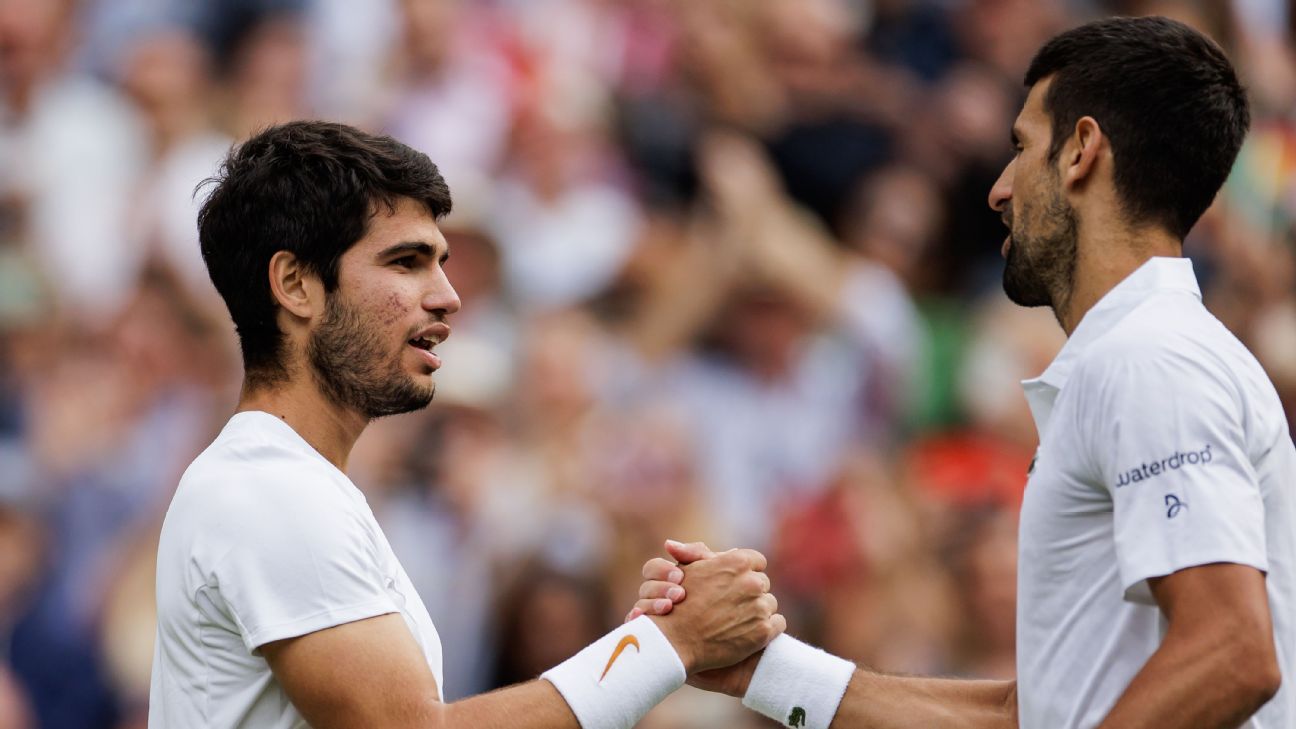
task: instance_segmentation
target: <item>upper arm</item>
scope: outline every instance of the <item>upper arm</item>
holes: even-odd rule
[[[1264,573],[1245,565],[1222,563],[1197,566],[1148,580],[1152,595],[1170,622],[1160,646],[1126,688],[1100,727],[1105,728],[1154,726],[1172,728],[1240,726],[1276,694],[1282,680],[1274,646]]]
[[[1084,390],[1092,395],[1081,428],[1091,439],[1086,444],[1096,475],[1111,498],[1117,562],[1127,599],[1152,604],[1148,580],[1209,563],[1236,563],[1261,571],[1268,570],[1263,497],[1249,451],[1242,394],[1226,372],[1200,353],[1187,349],[1179,352],[1163,343],[1129,352],[1112,352],[1088,364],[1091,370],[1084,373]]]
[[[1183,570],[1167,576],[1149,580],[1151,592],[1170,622],[1162,647],[1171,647],[1180,671],[1207,676],[1216,688],[1228,686],[1224,693],[1241,700],[1248,715],[1273,696],[1282,680],[1276,649],[1264,573],[1251,567],[1237,564],[1210,564]]]
[[[1198,566],[1149,580],[1150,590],[1173,630],[1197,633],[1207,631],[1229,636],[1231,640],[1245,641],[1258,640],[1272,649],[1272,624],[1264,573],[1245,565],[1222,563]]]
[[[435,678],[416,642],[399,614],[388,614],[340,625],[304,635],[265,644],[260,648],[275,677],[303,717],[315,729],[354,727],[439,727],[442,707]]]

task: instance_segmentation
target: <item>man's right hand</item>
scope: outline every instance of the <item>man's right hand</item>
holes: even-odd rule
[[[672,542],[668,547],[678,546],[683,555],[695,558],[685,565],[670,565],[672,571],[682,572],[681,582],[688,583],[688,601],[675,605],[667,616],[654,609],[637,613],[652,612],[651,617],[676,649],[689,674],[734,665],[761,650],[786,629],[786,621],[777,611],[777,599],[769,592],[770,582],[765,574],[766,560],[762,553],[747,549],[737,549],[717,554],[700,544],[682,546]],[[643,598],[639,604],[652,604],[655,600]]]

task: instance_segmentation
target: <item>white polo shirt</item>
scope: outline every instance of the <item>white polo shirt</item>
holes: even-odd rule
[[[441,687],[443,683],[441,642],[428,612],[379,527],[361,491],[282,420],[263,412],[242,412],[234,415],[214,442],[192,464],[182,478],[161,530],[156,585],[158,620],[150,694],[149,729],[304,729],[307,725],[272,674],[259,649],[264,644],[379,615],[400,612]]]
[[[1296,453],[1277,393],[1254,357],[1204,306],[1188,259],[1153,258],[1111,291],[1088,312],[1043,376],[1023,383],[1041,438],[1024,497],[1020,525],[1017,663],[1020,725],[1025,729],[1087,729],[1098,725],[1160,644],[1168,623],[1150,595],[1147,580],[1198,565],[1235,562],[1265,571],[1283,687],[1245,726],[1249,729],[1289,729],[1296,725],[1296,625],[1293,572],[1296,567]]]

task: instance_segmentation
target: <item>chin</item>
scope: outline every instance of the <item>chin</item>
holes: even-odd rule
[[[400,373],[391,378],[385,387],[373,389],[369,392],[363,409],[370,418],[377,418],[417,411],[425,408],[432,402],[435,391],[435,384],[429,375],[413,375],[406,373]]]

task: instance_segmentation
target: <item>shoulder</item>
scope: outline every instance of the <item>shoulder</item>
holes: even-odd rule
[[[1151,300],[1133,311],[1096,341],[1077,362],[1074,376],[1087,386],[1099,389],[1137,387],[1160,391],[1166,388],[1200,388],[1218,387],[1235,392],[1239,389],[1235,374],[1239,362],[1253,359],[1240,342],[1196,300],[1180,301],[1177,296]]]
[[[280,530],[294,524],[318,524],[343,518],[353,507],[346,490],[353,489],[342,474],[322,460],[271,439],[223,434],[191,464],[180,481],[168,518],[180,521],[196,532],[212,534],[223,540],[252,536],[264,529]]]

